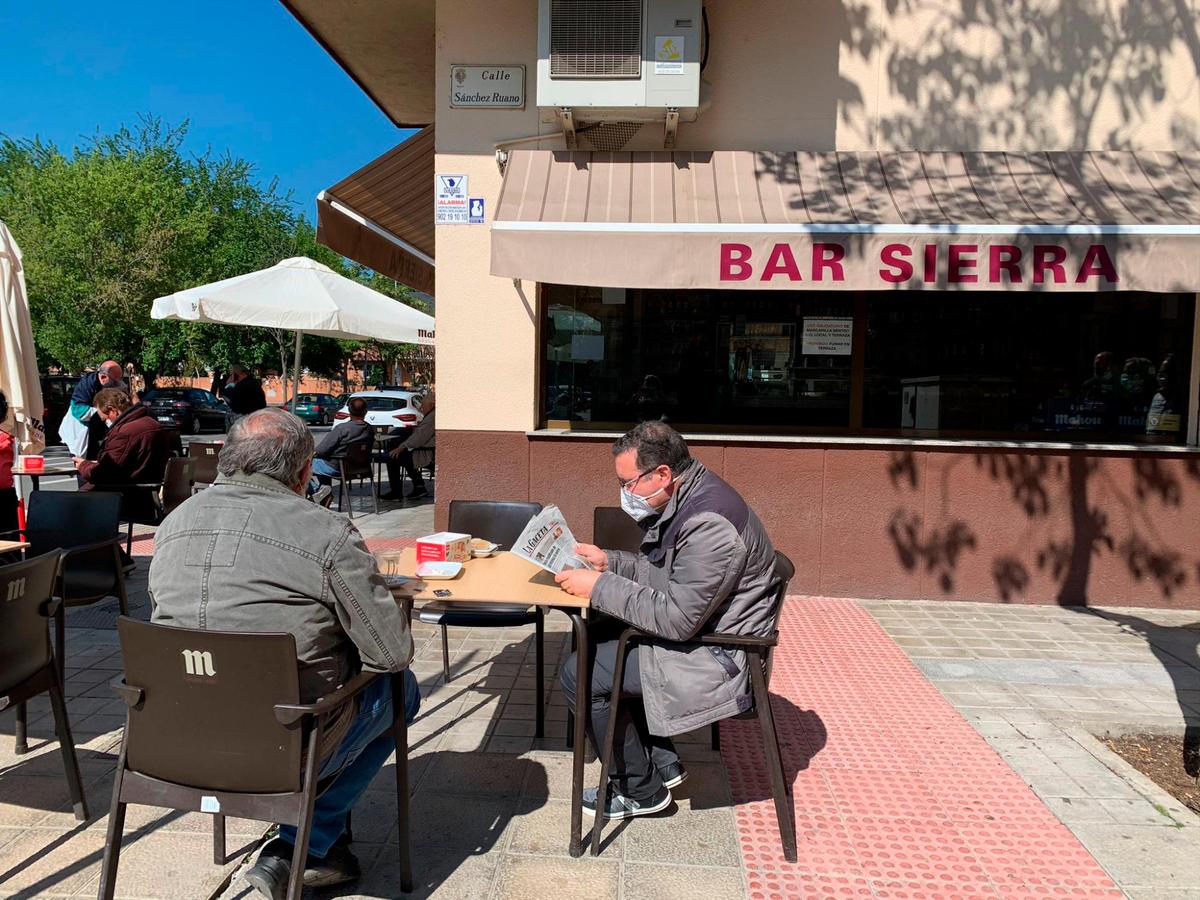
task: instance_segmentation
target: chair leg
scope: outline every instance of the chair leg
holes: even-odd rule
[[[574,725],[575,715],[572,709],[568,706],[566,721],[566,749],[574,749],[574,734],[575,730]],[[577,652],[577,641],[574,630],[572,628],[571,639],[571,652]]]
[[[719,752],[721,748],[720,743],[720,734],[719,723],[714,722],[711,726],[711,749],[714,751]]]
[[[535,737],[544,738],[545,701],[544,690],[544,613],[543,608],[539,606],[536,610],[535,631],[536,683],[535,694],[536,714]]]
[[[15,736],[15,742],[14,751],[15,755],[23,755],[28,752],[27,731],[27,707],[25,702],[21,702],[16,707],[14,732]]]
[[[213,817],[213,861],[215,865],[224,865],[226,858],[226,825],[225,816],[221,814],[215,814]]]
[[[371,468],[369,475],[373,502],[374,514],[379,515],[379,505],[378,507],[379,495],[378,486],[375,479],[374,470]]]
[[[122,569],[118,566],[116,581],[116,591],[121,615],[128,616],[129,612],[128,598],[124,573]]]
[[[126,806],[120,799],[122,788],[126,754],[123,744],[120,755],[113,790],[98,895],[99,900],[113,900],[123,834]]]
[[[134,525],[132,520],[128,523],[126,547],[126,553],[132,556],[133,525]]]
[[[70,727],[66,704],[56,669],[51,665],[53,683],[49,690],[57,738],[59,743],[75,817],[79,821],[86,821],[89,815],[77,758]]]
[[[450,666],[448,644],[448,627],[444,624],[440,624],[441,636],[444,682],[448,685],[451,679],[450,674]]]
[[[609,785],[609,774],[614,747],[616,726],[619,715],[619,707],[628,639],[629,635],[625,633],[621,637],[618,645],[610,696],[610,705],[608,722],[602,746],[598,749],[600,757],[600,771],[596,801],[596,806],[591,839],[591,856],[598,856],[600,848],[600,840],[605,819],[604,812],[606,808]],[[580,709],[580,715],[588,712]]]
[[[405,718],[403,673],[392,676],[393,714],[393,735],[396,751],[396,784],[397,798],[398,846],[400,869],[400,889],[402,893],[410,893],[413,887],[412,860],[410,837],[410,793],[409,780],[407,723]]]
[[[303,784],[304,799],[297,825],[297,839],[295,845],[286,900],[301,900],[303,888],[303,878],[307,857],[313,818],[313,811],[318,788],[317,765],[321,736],[323,731],[319,719],[310,732]]]
[[[775,729],[768,690],[759,655],[755,651],[747,654],[754,694],[756,715],[762,727],[764,755],[768,768],[780,835],[785,858],[789,862],[797,862],[796,837],[777,734]]]
[[[55,662],[58,668],[60,684],[65,684],[65,605],[60,605],[54,616],[55,628]]]

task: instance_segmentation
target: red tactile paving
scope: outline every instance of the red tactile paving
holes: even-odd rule
[[[799,897],[881,897],[917,900],[1046,896],[1119,898],[1123,895],[1083,846],[927,680],[868,613],[851,600],[790,598],[783,616],[771,683],[772,705],[787,776],[792,779],[797,829],[798,862],[784,861],[757,721],[733,721],[722,724],[722,753],[729,776],[750,896],[754,900]]]

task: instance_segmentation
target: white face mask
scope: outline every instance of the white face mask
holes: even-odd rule
[[[651,516],[656,515],[659,511],[649,502],[650,498],[654,497],[666,490],[666,486],[647,496],[638,495],[626,488],[620,488],[620,507],[635,521],[640,522]]]

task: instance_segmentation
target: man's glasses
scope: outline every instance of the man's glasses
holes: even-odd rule
[[[656,466],[641,473],[637,476],[626,481],[618,478],[619,487],[623,490],[631,490],[634,485],[647,475],[655,471],[658,467]]]

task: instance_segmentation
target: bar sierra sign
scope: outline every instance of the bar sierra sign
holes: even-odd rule
[[[898,286],[913,284],[1061,285],[1070,284],[1091,287],[1119,284],[1120,276],[1107,246],[1097,243],[1087,245],[1081,253],[1059,243],[1037,243],[1028,248],[1009,243],[887,243],[880,248],[877,257],[848,259],[846,243],[828,241],[796,244],[777,242],[764,255],[745,243],[721,242],[719,253],[719,279],[722,283],[754,281],[767,283],[812,281],[836,284],[847,281],[847,267],[860,269],[851,280],[860,283],[876,278],[881,285]]]

